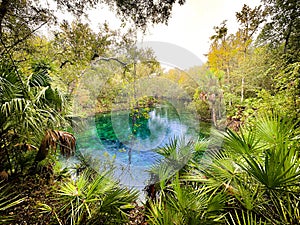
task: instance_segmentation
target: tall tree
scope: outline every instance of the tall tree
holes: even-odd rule
[[[236,18],[240,25],[239,29],[236,35],[239,36],[241,44],[243,48],[244,49],[242,49],[245,54],[247,53],[247,49],[253,40],[254,33],[255,34],[258,30],[259,26],[265,21],[265,19],[267,12],[263,10],[261,6],[258,6],[253,9],[252,9],[247,5],[245,4],[240,12],[236,12]]]
[[[296,0],[263,0],[264,5],[268,9],[270,18],[264,27],[259,37],[259,41],[263,44],[267,44],[273,52],[273,56],[277,59],[273,64],[268,71],[269,76],[274,77],[274,85],[278,99],[285,98],[285,109],[287,114],[299,116],[299,86],[300,74],[299,70],[300,50],[300,2]]]
[[[236,32],[236,37],[238,40],[243,56],[242,55],[242,60],[245,61],[247,56],[247,51],[251,43],[252,43],[254,34],[258,31],[259,25],[263,23],[265,20],[266,15],[266,11],[262,10],[260,5],[258,6],[253,9],[252,9],[248,6],[245,3],[241,11],[236,13],[236,18],[239,23],[240,23],[240,27],[237,33]],[[241,77],[241,102],[243,102],[244,98],[245,79],[244,72]]]
[[[100,27],[100,31],[96,33],[92,31],[88,24],[85,24],[78,20],[74,21],[70,24],[64,20],[60,27],[60,30],[54,33],[55,38],[54,39],[51,46],[53,50],[52,60],[56,63],[58,68],[57,73],[61,74],[60,78],[67,86],[67,92],[71,95],[78,81],[83,74],[85,70],[90,64],[94,59],[100,56],[106,55],[110,46],[117,35],[115,31],[110,30],[106,24]]]
[[[241,103],[244,99],[245,89],[245,85],[246,73],[243,72],[238,74],[236,70],[241,65],[246,63],[247,54],[253,40],[254,35],[258,31],[259,27],[265,20],[266,13],[261,6],[258,6],[253,9],[246,5],[244,5],[241,11],[236,13],[236,18],[240,25],[238,31],[234,34],[228,34],[228,30],[226,26],[226,21],[222,22],[220,26],[214,27],[215,35],[211,36],[212,43],[210,49],[208,56],[208,62],[210,67],[216,74],[220,75],[225,74],[225,85],[230,93],[236,92],[237,86],[239,86],[240,98]],[[229,103],[231,106],[232,99],[229,99]]]
[[[265,25],[261,33],[260,38],[263,43],[267,43],[272,46],[277,47],[283,44],[283,53],[291,52],[295,55],[299,55],[300,43],[300,2],[296,0],[263,0],[264,5],[268,9],[270,18],[269,22]]]
[[[230,81],[230,59],[229,50],[230,46],[229,41],[230,38],[228,34],[228,29],[226,23],[228,21],[224,20],[220,25],[221,26],[215,26],[214,28],[215,34],[210,37],[211,42],[210,50],[208,56],[208,63],[210,68],[215,72],[220,75],[222,72],[226,73],[226,77],[228,84]]]

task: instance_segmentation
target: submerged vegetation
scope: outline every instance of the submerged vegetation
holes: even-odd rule
[[[138,28],[144,30],[149,23],[166,23],[176,2],[182,5],[186,1],[138,1],[133,3],[128,1],[55,1],[59,10],[67,10],[78,18],[71,22],[63,21],[59,24],[53,11],[36,1],[2,0],[0,5],[0,224],[151,224],[155,225],[216,224],[300,224],[300,157],[300,125],[299,121],[300,87],[299,35],[300,31],[299,1],[262,0],[262,5],[252,9],[246,5],[235,15],[240,27],[236,33],[230,34],[225,21],[214,28],[215,33],[210,39],[211,43],[206,64],[183,71],[176,69],[165,70],[157,60],[154,51],[135,47]],[[130,110],[130,129],[132,139],[147,129],[150,110],[161,102],[175,100],[185,100],[185,109],[194,111],[198,120],[212,123],[214,130],[193,140],[175,137],[165,145],[153,150],[161,156],[149,171],[151,178],[145,189],[145,202],[141,201],[138,191],[124,186],[113,176],[114,158],[100,163],[92,156],[84,154],[77,149],[75,131],[85,129],[81,119],[97,113],[118,112],[125,109]],[[136,29],[114,30],[104,23],[96,33],[82,21],[88,7],[94,7],[97,3],[107,4],[123,20],[123,28],[133,24]],[[37,32],[44,25],[54,29],[53,36],[46,37]],[[103,122],[106,118],[96,116],[97,126],[114,126]],[[65,158],[77,158],[71,166],[62,165]],[[99,133],[100,138],[105,139],[111,134]]]

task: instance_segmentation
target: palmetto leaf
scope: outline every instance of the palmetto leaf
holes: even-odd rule
[[[25,198],[19,198],[19,196],[14,193],[9,189],[8,189],[7,185],[3,185],[2,181],[1,183],[0,181],[0,212],[4,212],[8,209],[14,206],[19,204],[25,200]],[[13,220],[13,217],[8,215],[5,216],[1,215],[0,216],[0,223],[11,223],[11,220]]]
[[[177,151],[178,141],[178,140],[174,138],[170,140],[167,145],[164,146],[155,150],[155,152],[165,157],[168,157],[175,153]]]
[[[179,170],[189,163],[188,162],[192,160],[196,151],[195,148],[195,144],[192,140],[187,141],[183,138],[178,140],[175,138],[170,140],[170,143],[169,143],[162,147],[155,150],[159,155],[161,155],[165,157],[157,163],[160,164],[165,164],[164,168],[165,167],[169,167],[171,171],[175,171]],[[201,146],[197,146],[199,151],[199,149]]]
[[[246,162],[246,165],[242,165],[245,171],[246,171],[253,176],[260,182],[268,188],[270,189],[283,188],[287,186],[291,186],[296,184],[295,182],[300,179],[300,175],[299,166],[300,164],[297,153],[290,157],[292,150],[288,149],[282,149],[278,150],[274,149],[270,149],[270,150],[266,152],[265,161],[261,162],[253,157],[254,156],[245,155],[244,158]],[[286,153],[284,156],[280,151],[285,151]]]
[[[295,126],[294,122],[290,119],[285,118],[281,118],[277,115],[271,116],[264,116],[258,119],[254,128],[250,130],[242,129],[239,134],[228,130],[225,136],[225,147],[227,152],[229,149],[230,157],[231,157],[236,159],[240,167],[251,176],[267,188],[272,189],[283,188],[287,186],[295,185],[295,183],[300,177],[300,173],[299,169],[300,163],[297,151],[293,143],[293,138],[299,133]]]
[[[16,94],[14,88],[15,90],[15,86],[8,80],[3,77],[0,76],[0,92],[1,100],[4,101],[8,99],[9,98],[14,98]]]
[[[237,212],[237,210],[235,210],[234,213],[230,213],[228,219],[226,219],[227,224],[230,225],[255,225],[253,224],[260,225],[264,225],[268,223],[266,221],[262,221],[262,218],[258,219],[256,214],[250,211],[243,211],[240,213]]]
[[[134,206],[130,205],[136,200],[138,195],[137,191],[134,191],[119,187],[119,185],[108,177],[106,172],[95,176],[94,171],[87,170],[76,180],[71,180],[62,185],[58,193],[57,201],[58,201],[63,205],[60,209],[60,214],[67,218],[68,221],[74,224],[99,224],[99,221],[111,221],[107,224],[113,224],[117,221],[121,222],[127,219],[126,212]]]
[[[179,179],[179,175],[178,172],[174,179],[166,191],[169,194],[161,195],[159,199],[154,204],[151,200],[149,203],[150,207],[147,215],[149,223],[154,225],[159,224],[190,224],[194,225],[203,224],[217,224],[221,220],[222,214],[219,215],[215,212],[223,209],[224,203],[224,193],[220,193],[220,195],[216,195],[215,197],[211,197],[204,189],[200,188],[200,190],[196,192],[190,187],[185,187]]]
[[[277,114],[276,113],[270,116],[266,115],[260,117],[258,120],[256,124],[256,131],[261,140],[267,143],[269,147],[274,146],[277,144],[283,143],[287,141],[290,141],[292,138],[297,136],[300,132],[300,128],[296,126],[298,123],[297,121],[293,121],[291,118],[281,117]]]
[[[238,133],[234,132],[229,129],[228,128],[224,137],[225,147],[227,151],[232,151],[233,153],[244,154],[259,154],[262,146],[260,144],[259,139],[254,132],[249,131],[241,129],[240,133]]]
[[[52,80],[47,71],[37,71],[36,73],[32,73],[28,78],[27,82],[27,86],[32,87],[45,87],[50,86],[50,83]]]
[[[15,98],[2,104],[1,108],[1,112],[7,117],[11,116],[13,114],[18,114],[23,113],[25,109],[29,102],[26,99],[22,98]]]
[[[47,86],[45,87],[43,87],[39,90],[34,99],[34,102],[41,102],[42,99],[45,99],[46,91],[50,88]]]

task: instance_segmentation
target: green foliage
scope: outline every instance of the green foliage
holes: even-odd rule
[[[34,33],[46,24],[51,26],[56,20],[57,15],[53,12],[58,11],[64,13],[65,11],[69,12],[77,18],[79,18],[86,14],[86,11],[91,8],[95,8],[102,4],[106,4],[122,18],[123,23],[132,23],[141,28],[146,28],[147,25],[151,23],[167,23],[172,11],[173,5],[177,2],[182,6],[185,2],[184,0],[174,1],[163,1],[159,3],[145,0],[136,2],[120,1],[116,0],[112,1],[108,0],[88,0],[76,1],[74,0],[66,2],[62,1],[55,1],[55,6],[53,10],[50,9],[48,4],[44,4],[37,1],[26,1],[9,0],[0,2],[0,37],[1,41],[0,48],[0,55],[3,56],[11,51],[14,52],[27,47],[26,41],[32,37]]]
[[[1,134],[0,147],[1,163],[11,174],[24,171],[24,160],[26,157],[29,161],[32,156],[28,151],[32,150],[36,150],[42,137],[47,129],[56,127],[65,123],[63,116],[66,112],[67,108],[66,106],[67,102],[62,93],[52,85],[52,80],[49,74],[50,65],[43,61],[39,61],[32,64],[32,72],[27,76],[20,71],[21,70],[8,62],[1,61],[0,84],[1,93],[0,108],[0,120]]]
[[[13,216],[9,215],[7,215],[7,210],[8,210],[16,205],[20,204],[21,203],[26,199],[24,198],[20,198],[9,188],[7,184],[5,184],[2,182],[0,182],[0,220],[1,224],[11,224],[11,223],[13,220]]]
[[[256,119],[253,126],[243,127],[239,133],[228,130],[224,137],[224,148],[218,153],[211,154],[211,157],[200,165],[196,165],[195,170],[190,171],[191,175],[186,178],[190,181],[197,181],[202,189],[207,189],[211,193],[217,193],[223,190],[229,199],[227,201],[230,207],[225,209],[231,212],[226,217],[226,221],[230,224],[252,224],[253,222],[262,223],[290,224],[297,223],[298,211],[290,207],[296,204],[299,193],[298,183],[300,178],[299,169],[300,164],[298,153],[299,145],[298,147],[299,129],[296,124],[292,119],[275,115],[268,116],[266,115]],[[290,206],[285,207],[286,203]]]
[[[224,206],[224,195],[221,193],[212,198],[205,192],[196,192],[192,187],[184,185],[179,179],[178,172],[176,177],[168,187],[164,190],[164,194],[161,194],[159,198],[154,202],[150,201],[150,207],[147,215],[149,224],[159,224],[163,225],[168,224],[189,224],[193,225],[204,224],[221,224],[222,216],[218,216],[217,212],[221,211]]]
[[[211,119],[211,112],[209,102],[202,99],[196,99],[188,106],[195,109],[196,111],[198,116],[200,117],[201,121],[210,121]],[[196,93],[197,95],[197,92]]]
[[[213,197],[204,189],[200,189],[200,186],[189,183],[182,179],[187,172],[195,165],[197,165],[203,153],[207,148],[208,142],[204,141],[195,143],[182,140],[173,139],[165,146],[155,151],[166,158],[158,162],[150,171],[159,181],[158,185],[155,185],[156,191],[160,191],[158,197],[155,199],[148,200],[148,207],[147,215],[149,224],[219,224],[222,220],[222,214],[218,215],[217,212],[221,212],[224,206],[226,196],[222,193]]]
[[[127,221],[127,212],[133,207],[132,204],[137,198],[137,192],[135,191],[120,187],[117,183],[110,179],[110,175],[106,172],[99,174],[87,170],[74,180],[70,179],[61,184],[57,191],[56,201],[58,205],[53,208],[45,204],[40,204],[40,209],[45,213],[53,214],[57,219],[60,224],[122,224]]]
[[[258,114],[264,111],[281,110],[293,117],[298,117],[299,99],[298,87],[299,73],[298,67],[299,55],[299,43],[295,40],[299,31],[299,13],[296,9],[298,5],[298,1],[279,1],[267,0],[262,2],[265,7],[259,6],[252,9],[248,6],[244,5],[241,11],[236,13],[236,18],[240,25],[238,31],[234,34],[229,34],[225,21],[219,26],[214,28],[216,33],[211,38],[212,41],[208,55],[208,66],[217,78],[222,73],[224,75],[219,86],[223,88],[228,118],[228,124],[233,128],[237,130],[241,124],[246,123]],[[264,26],[258,38],[255,39],[255,34],[259,29],[260,25]]]
[[[268,223],[262,221],[261,219],[257,219],[256,215],[253,212],[249,211],[242,211],[241,216],[235,209],[234,213],[230,213],[229,216],[231,218],[227,219],[226,220],[227,224],[234,225],[254,225],[252,224],[263,225]]]
[[[151,171],[159,178],[159,185],[154,185],[158,193],[156,198],[149,200],[148,205],[147,217],[150,224],[262,224],[299,224],[299,196],[300,190],[298,186],[300,176],[299,169],[300,165],[299,154],[299,123],[290,118],[274,114],[258,116],[253,124],[242,126],[239,132],[228,130],[224,133],[224,144],[221,149],[207,148],[207,143],[202,143],[202,147],[206,146],[206,153],[199,163],[193,160],[185,161],[186,165],[178,171],[170,173],[170,166],[165,166],[161,164]],[[171,155],[178,155],[184,147],[179,147],[179,141],[173,140],[170,144],[157,151],[166,157],[166,161],[182,157],[175,157]],[[201,146],[201,142],[191,147]]]
[[[299,7],[299,2],[291,0],[281,0],[277,1],[273,0],[264,0],[263,2],[268,11],[270,19],[264,26],[262,31],[260,35],[261,42],[264,44],[268,43],[273,47],[277,48],[284,44],[283,53],[291,52],[299,57],[299,45],[298,38],[299,40],[300,20],[300,13],[298,9]]]
[[[162,186],[161,189],[163,190],[167,183],[175,177],[172,176],[176,175],[177,170],[182,174],[188,169],[188,163],[194,161],[198,160],[204,152],[205,148],[209,143],[204,141],[200,144],[195,143],[191,140],[186,140],[183,138],[179,140],[175,138],[169,141],[169,143],[162,147],[155,150],[159,154],[164,157],[163,159],[158,161],[150,170],[149,172],[156,175]]]
[[[147,98],[146,87],[138,81],[150,78],[161,79],[160,85],[171,85],[167,93],[161,93],[165,97],[194,99],[189,107],[196,110],[202,121],[211,119],[217,128],[226,111],[223,105],[225,101],[230,126],[236,131],[228,130],[224,133],[224,143],[221,149],[211,144],[214,140],[193,143],[174,139],[156,152],[165,157],[149,171],[160,181],[154,187],[157,193],[148,201],[146,215],[150,224],[300,224],[299,193],[300,166],[299,155],[299,98],[300,94],[299,35],[299,1],[285,0],[262,0],[266,10],[259,6],[254,8],[244,5],[241,11],[235,14],[240,27],[236,33],[230,34],[225,21],[216,27],[208,55],[208,63],[191,76],[183,71],[171,70],[163,73],[151,50],[137,50],[134,46],[136,34],[132,29],[123,35],[104,24],[97,33],[80,19],[88,7],[94,7],[100,3],[108,5],[120,16],[124,23],[133,23],[143,29],[150,23],[167,23],[175,3],[184,4],[185,0],[173,1],[112,1],[108,0],[56,1],[58,9],[72,12],[78,19],[70,24],[64,20],[50,41],[34,33],[41,27],[56,20],[53,12],[37,1],[2,0],[0,7],[0,171],[9,177],[27,172],[36,157],[37,146],[46,153],[56,147],[58,139],[48,133],[49,139],[45,138],[45,131],[59,128],[66,129],[67,123],[64,118],[69,112],[70,98],[76,99],[74,112],[85,116],[97,111],[110,111],[114,105],[116,109],[130,108],[134,119],[130,121],[132,133],[137,136],[140,130],[145,131],[149,109],[155,102],[155,98]],[[67,178],[67,170],[59,171],[56,155],[46,158],[37,165],[37,169],[58,172],[55,176],[61,181],[56,190],[56,197],[51,204],[40,204],[41,210],[54,218],[60,224],[123,224],[127,222],[128,213],[137,197],[137,192],[121,187],[111,179],[109,174],[90,169],[100,167],[104,170],[113,168],[114,158],[106,165],[91,165],[94,161],[82,155],[78,156],[81,162],[75,169],[78,175],[86,166],[91,168],[74,179]],[[11,223],[11,218],[4,214],[9,208],[22,202],[10,189],[0,183],[0,223]],[[104,118],[96,117],[103,122],[96,129],[105,131],[99,134],[100,138],[117,140],[111,122]],[[255,43],[255,35],[263,21],[267,21]],[[148,85],[159,93],[161,88],[149,82]],[[53,130],[52,134],[64,134]],[[72,136],[65,132],[63,137]],[[126,139],[133,138],[126,133]],[[281,114],[272,114],[275,110]],[[75,137],[72,143],[75,147]]]

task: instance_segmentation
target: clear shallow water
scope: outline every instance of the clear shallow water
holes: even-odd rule
[[[164,146],[174,137],[190,139],[197,139],[199,136],[199,121],[196,120],[192,112],[185,109],[183,102],[176,104],[162,104],[152,109],[142,112],[144,114],[134,119],[129,111],[121,111],[96,115],[88,120],[85,131],[77,134],[77,149],[83,152],[92,155],[94,159],[104,160],[108,158],[103,155],[115,158],[115,164],[116,168],[114,176],[124,185],[142,190],[147,183],[149,176],[147,170],[151,168],[161,156],[154,152],[153,149]]]

